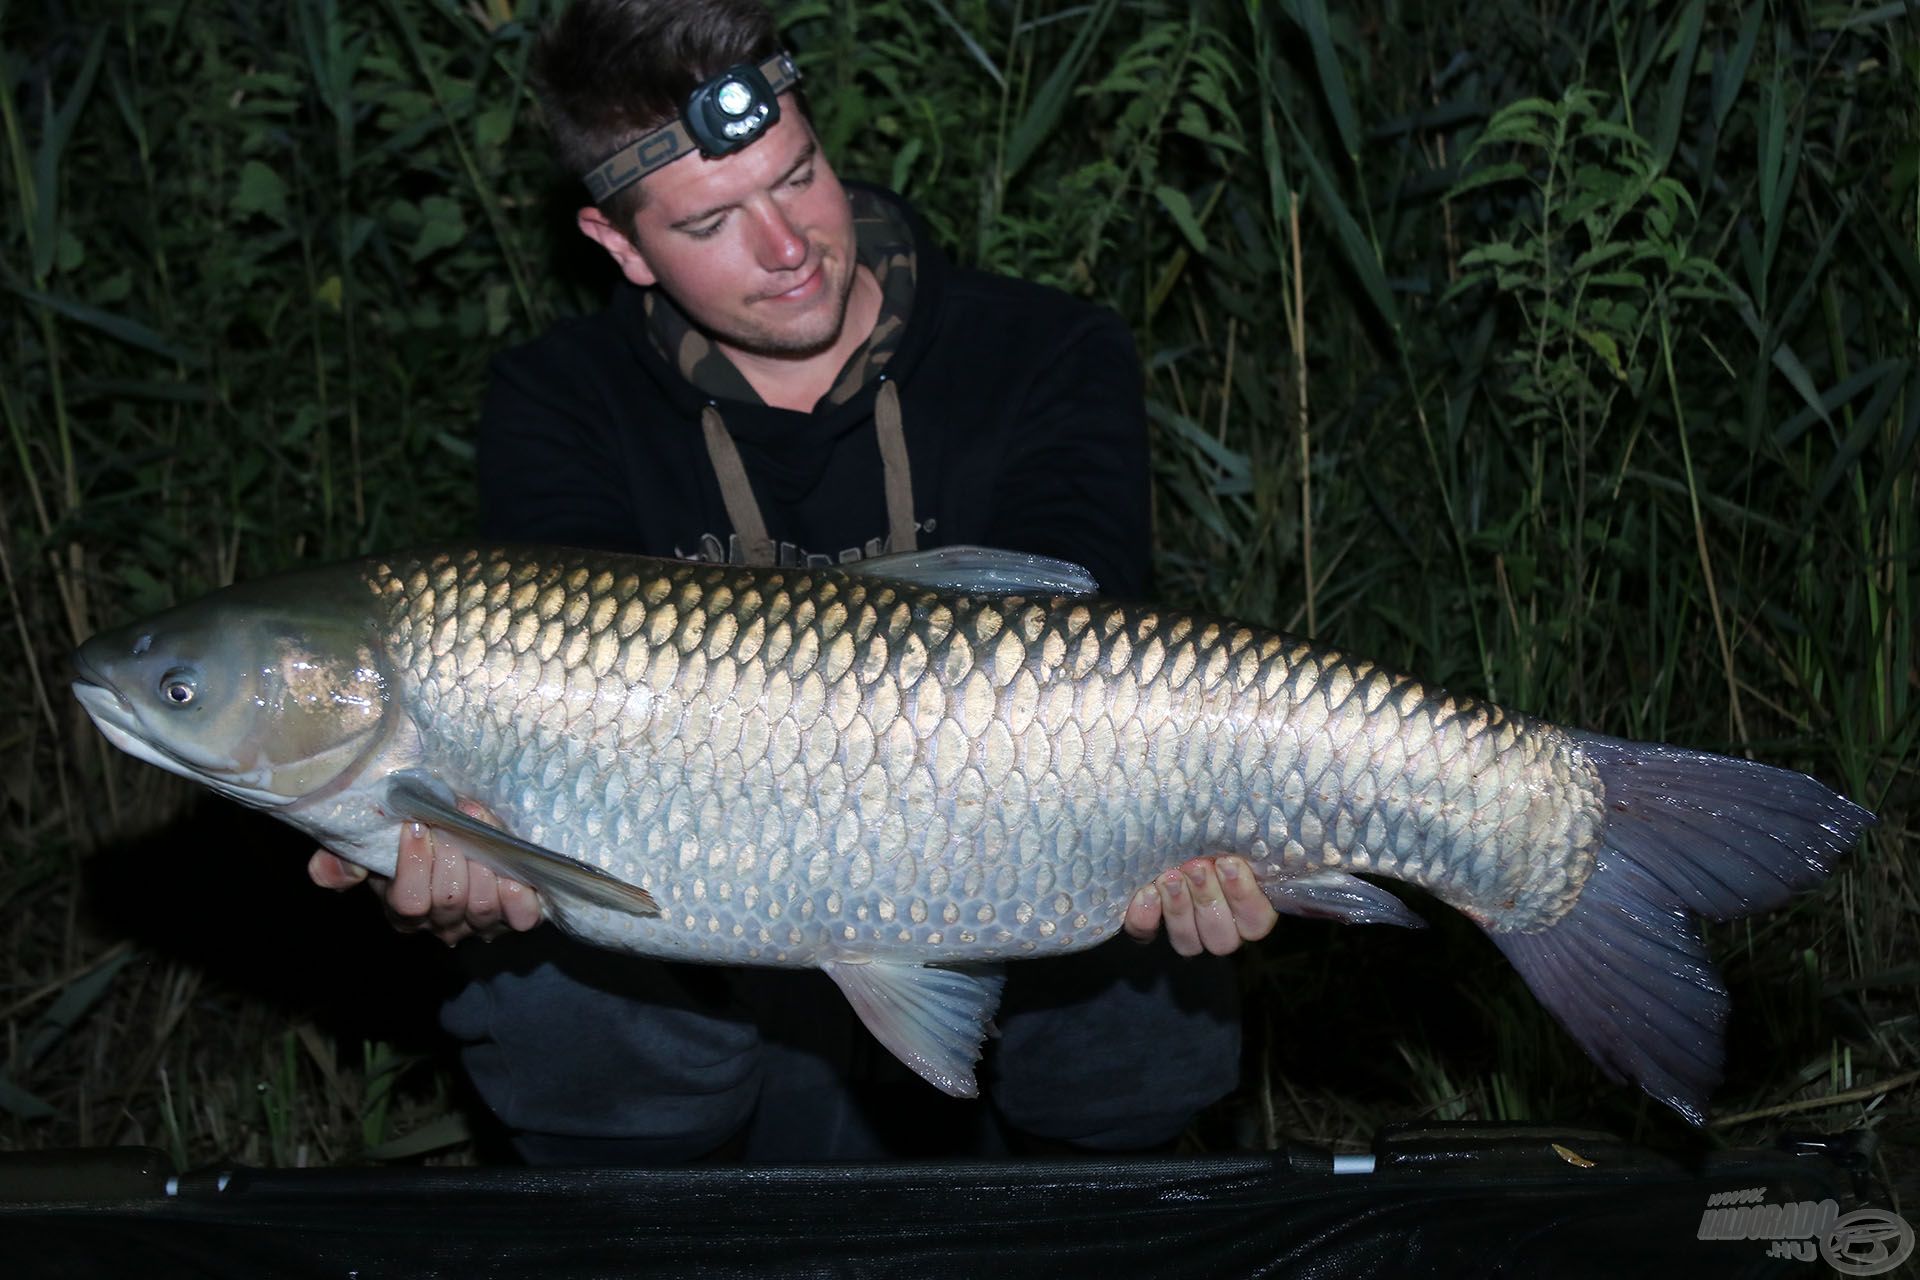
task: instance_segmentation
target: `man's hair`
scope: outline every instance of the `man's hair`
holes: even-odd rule
[[[534,80],[559,160],[573,175],[583,175],[613,152],[676,117],[689,94],[709,77],[740,63],[758,64],[779,50],[777,25],[766,5],[753,0],[574,0],[540,37],[533,54]],[[635,183],[603,201],[600,210],[618,229],[631,235],[631,219],[643,205],[643,183]]]

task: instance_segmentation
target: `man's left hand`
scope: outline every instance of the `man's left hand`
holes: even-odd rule
[[[1139,941],[1150,941],[1164,924],[1169,942],[1178,954],[1191,957],[1204,951],[1221,956],[1237,950],[1243,942],[1265,938],[1279,917],[1256,882],[1250,864],[1236,856],[1194,858],[1156,878],[1153,884],[1137,892],[1123,920],[1127,934]]]

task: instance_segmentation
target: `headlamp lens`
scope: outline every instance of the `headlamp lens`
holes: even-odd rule
[[[729,116],[738,117],[744,115],[752,108],[754,100],[753,94],[749,87],[737,80],[729,80],[718,89],[715,100],[720,109]]]

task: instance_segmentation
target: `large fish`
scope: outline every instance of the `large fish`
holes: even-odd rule
[[[1004,961],[1090,948],[1116,933],[1133,892],[1190,856],[1242,853],[1279,910],[1366,922],[1421,923],[1397,898],[1354,872],[1416,884],[1478,922],[1593,1059],[1698,1122],[1719,1073],[1726,998],[1693,922],[1767,910],[1820,881],[1873,817],[1812,778],[1757,763],[1562,729],[1252,625],[1101,599],[1075,566],[1004,553],[955,548],[830,569],[748,569],[566,550],[467,549],[372,560],[245,583],[88,642],[77,654],[76,694],[109,740],[135,756],[274,814],[375,872],[391,872],[400,823],[416,820],[455,834],[474,858],[539,889],[550,915],[573,934],[608,947],[681,960],[825,969],[884,1044],[941,1090],[967,1096]],[[485,806],[500,829],[463,815],[462,800]]]

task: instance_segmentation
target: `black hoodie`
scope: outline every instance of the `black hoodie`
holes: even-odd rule
[[[840,405],[825,399],[805,413],[710,394],[692,383],[649,336],[642,289],[623,284],[602,313],[563,321],[537,340],[497,356],[481,419],[478,450],[483,531],[491,537],[736,562],[742,558],[701,425],[702,412],[711,404],[733,438],[780,564],[839,563],[891,550],[874,406],[883,380],[895,381],[911,474],[912,510],[920,548],[970,543],[1057,556],[1087,566],[1108,595],[1140,596],[1148,589],[1148,461],[1141,372],[1130,336],[1116,315],[1051,289],[950,265],[918,218],[892,194],[848,184],[855,202],[882,201],[911,231],[914,253],[912,299],[905,330],[880,371]]]

